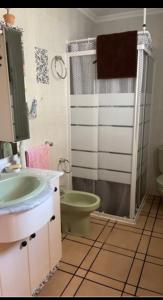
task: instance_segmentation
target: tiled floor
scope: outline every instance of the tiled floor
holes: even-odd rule
[[[163,296],[163,199],[152,196],[147,199],[136,225],[128,224],[120,222],[116,222],[109,220],[95,218],[91,218],[91,224],[92,230],[90,238],[82,238],[69,235],[63,235],[63,256],[58,269],[53,276],[40,292],[39,296],[72,296],[76,297],[81,296]]]

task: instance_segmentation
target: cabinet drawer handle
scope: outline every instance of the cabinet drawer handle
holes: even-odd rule
[[[34,233],[30,235],[30,239],[32,239],[36,237],[36,233]]]
[[[0,60],[2,60],[2,56],[0,54]]]
[[[55,220],[55,215],[53,215],[50,220],[51,221]]]
[[[20,244],[20,249],[22,249],[22,248],[27,246],[27,241],[22,241],[21,246]]]
[[[54,189],[54,191],[55,193],[58,189],[56,186]]]

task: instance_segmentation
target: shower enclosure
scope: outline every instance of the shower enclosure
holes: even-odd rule
[[[71,150],[72,178],[72,185],[73,189],[95,193],[101,197],[101,205],[98,213],[108,216],[112,215],[122,217],[133,219],[141,205],[146,193],[146,181],[148,149],[148,143],[150,124],[151,92],[152,82],[152,70],[151,39],[148,31],[138,32],[137,57],[137,78],[109,79],[97,79],[96,65],[96,38],[68,42],[69,77],[70,111],[70,128]]]

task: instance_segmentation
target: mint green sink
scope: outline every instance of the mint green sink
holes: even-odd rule
[[[0,208],[8,207],[28,200],[39,194],[45,187],[46,186],[46,182],[44,178],[39,176],[14,176],[0,181]]]

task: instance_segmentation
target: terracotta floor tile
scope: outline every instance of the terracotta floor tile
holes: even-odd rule
[[[136,287],[128,284],[126,284],[124,291],[125,292],[129,293],[130,294],[134,295],[136,290]]]
[[[94,282],[102,284],[112,288],[117,289],[121,291],[122,291],[124,287],[124,283],[110,278],[96,273],[90,272],[88,272],[86,276],[86,279],[88,279]]]
[[[149,248],[147,254],[153,256],[161,258],[163,258],[163,239],[152,237],[150,241]]]
[[[86,245],[83,245],[73,241],[67,240],[65,239],[62,243],[62,250],[63,254],[62,261],[66,263],[66,262],[73,265],[78,266],[79,266],[82,261],[84,258],[86,254],[87,254],[91,247]]]
[[[45,285],[38,296],[42,297],[51,296],[79,297],[84,296],[123,296],[129,297],[138,296],[163,296],[163,201],[160,205],[160,197],[148,197],[143,209],[141,212],[136,224],[129,224],[122,222],[109,220],[91,216],[91,227],[92,231],[89,239],[82,237],[74,236],[70,234],[66,235],[62,234],[63,256],[62,260],[59,264],[58,269],[52,278]],[[134,257],[137,246],[139,248],[134,259]],[[158,216],[155,223],[155,216],[158,211]],[[145,255],[148,248],[145,264],[144,263]],[[136,287],[139,281],[139,286],[136,293]],[[94,247],[90,248],[96,240]],[[126,279],[127,283],[124,289]],[[154,225],[153,233],[151,232]]]
[[[162,220],[160,219],[156,219],[156,220],[153,231],[160,233],[163,233],[163,218]]]
[[[92,282],[86,279],[82,282],[82,283],[77,293],[76,292],[76,297],[79,296],[89,296],[87,297],[93,296],[91,297],[95,296],[99,297],[106,296],[120,296],[121,294],[121,292],[108,287],[103,286],[99,284]]]
[[[115,253],[126,255],[124,256],[134,257],[135,253],[135,252],[130,250],[124,249],[122,249],[122,248],[107,244],[104,244],[102,248],[102,249],[107,250],[113,252],[117,252]]]
[[[136,253],[136,254],[135,258],[140,259],[144,261],[145,257],[145,254],[140,253]]]
[[[152,231],[155,220],[156,219],[152,217],[148,217],[145,227],[145,231],[146,230]]]
[[[141,253],[144,253],[145,254],[147,250],[150,238],[150,237],[146,235],[142,235],[139,246],[137,251]]]
[[[152,237],[157,237],[163,239],[163,233],[160,233],[152,232]]]
[[[141,235],[139,234],[128,231],[123,230],[114,228],[110,234],[107,240],[106,241],[106,245],[107,243],[110,244],[127,249],[136,251],[136,249],[138,245]]]
[[[149,216],[155,217],[157,213],[159,204],[159,200],[155,200],[152,205]]]
[[[149,213],[152,203],[152,201],[146,201],[142,209],[142,213],[143,212]]]
[[[132,225],[135,226],[136,228],[143,229],[144,227],[146,222],[147,216],[143,216],[141,214],[136,222],[136,225]]]
[[[69,234],[66,236],[66,239],[82,243],[84,244],[91,245],[94,243],[92,240],[77,236]]]
[[[89,252],[81,265],[82,268],[88,270],[93,262],[98,253],[99,253],[100,249],[98,248],[92,247],[92,248]]]
[[[135,287],[138,283],[141,273],[143,265],[144,262],[141,260],[135,259],[131,269],[127,283],[132,284],[130,285],[135,285]]]
[[[159,215],[163,216],[163,202],[161,202],[159,208],[158,212],[158,216],[161,216]]]
[[[163,258],[159,258],[151,256],[146,255],[148,256],[146,256],[146,261],[149,262],[159,265],[163,266]]]
[[[94,244],[94,248],[95,247],[101,248],[103,244],[100,242],[95,242]]]
[[[79,286],[83,279],[79,277],[75,276],[74,276],[72,280],[71,280],[69,284],[62,294],[63,297],[73,297]]]
[[[123,292],[122,297],[132,297],[134,296],[125,292]]]
[[[104,227],[104,225],[97,224],[93,223],[91,223],[91,232],[89,238],[93,240],[96,240],[98,236],[99,236],[102,231]]]
[[[78,268],[71,265],[61,262],[60,261],[58,269],[61,270],[62,270],[69,273],[74,274],[76,271],[77,269]]]
[[[87,271],[80,268],[79,268],[75,275],[82,277],[86,277],[85,276],[87,272]]]
[[[110,233],[112,229],[112,227],[106,226],[103,230],[99,237],[98,237],[97,241],[100,242],[104,242],[106,240]]]
[[[63,272],[59,270],[57,270],[53,277],[49,280],[43,288],[38,296],[40,297],[43,296],[43,297],[50,296],[60,296],[62,292],[68,283],[71,279],[73,275],[71,275],[67,273]]]
[[[134,226],[124,225],[117,223],[115,226],[116,229],[120,229],[133,232],[136,233],[142,234],[140,233],[142,233],[142,229],[136,228]]]
[[[148,216],[150,214],[148,212],[142,211],[140,212],[140,216]]]
[[[163,266],[159,266],[151,263],[145,262],[145,263],[141,277],[140,284],[139,282],[139,287],[150,290],[154,292],[159,292],[157,293],[163,294]]]
[[[143,235],[147,235],[150,236],[151,235],[151,231],[149,230],[144,230],[143,233]]]
[[[140,296],[138,297],[143,296],[147,297],[150,296],[148,297],[153,296],[157,296],[158,297],[162,295],[151,291],[140,288],[138,288],[136,295],[136,296]]]
[[[104,250],[100,250],[100,251],[90,270],[97,273],[111,277],[111,278],[119,280],[124,282],[126,279],[128,275],[129,270],[133,259],[129,257],[119,254],[111,252]]]

